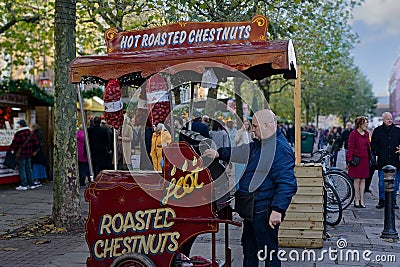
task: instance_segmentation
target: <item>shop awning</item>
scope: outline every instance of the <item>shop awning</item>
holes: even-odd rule
[[[29,82],[28,80],[19,79],[17,80],[6,80],[0,83],[0,102],[13,104],[19,106],[54,106],[54,96],[42,89],[35,84]],[[17,103],[19,102],[18,97],[15,97],[15,95],[19,95],[24,98],[26,98],[26,102]]]
[[[184,47],[164,49],[156,49],[125,53],[102,55],[83,56],[75,59],[69,64],[69,81],[72,83],[78,83],[85,77],[95,77],[105,81],[118,78],[128,74],[137,73],[144,79],[156,73],[161,72],[175,74],[184,71],[192,71],[199,74],[203,73],[206,68],[223,69],[224,71],[215,70],[216,76],[224,76],[237,75],[238,71],[243,73],[253,80],[255,79],[259,80],[268,76],[279,74],[283,74],[285,78],[292,79],[296,78],[297,74],[296,59],[293,45],[291,40],[279,41],[257,42],[219,45],[203,47]]]
[[[88,99],[84,99],[83,101],[84,109],[85,110],[100,112],[104,112],[104,105],[103,103],[99,103],[96,99],[92,98]],[[78,109],[80,109],[79,102],[77,102],[76,105]]]

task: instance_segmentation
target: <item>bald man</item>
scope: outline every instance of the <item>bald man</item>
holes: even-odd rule
[[[254,202],[253,207],[248,208],[253,210],[249,217],[242,214],[238,211],[239,215],[244,219],[244,224],[242,236],[243,257],[243,267],[256,267],[259,263],[259,259],[265,259],[266,266],[280,266],[280,262],[276,254],[278,250],[278,234],[279,226],[282,221],[293,196],[297,190],[297,185],[294,170],[295,160],[293,151],[287,140],[281,131],[277,127],[277,120],[275,115],[270,109],[265,109],[259,111],[254,114],[252,124],[252,130],[255,137],[252,142],[238,147],[228,148],[221,148],[217,150],[210,149],[204,150],[203,157],[219,158],[220,160],[237,162],[246,164],[245,169],[239,181],[239,187],[236,198],[236,202],[240,201],[242,195],[248,195],[253,192],[254,198]]]
[[[385,206],[384,174],[382,168],[387,165],[391,165],[397,168],[395,175],[395,184],[394,203],[395,209],[400,209],[396,202],[396,193],[399,189],[400,173],[399,148],[400,150],[400,128],[396,127],[393,123],[393,118],[392,114],[388,112],[384,112],[382,115],[383,124],[375,128],[372,134],[371,141],[371,148],[377,157],[378,168],[379,186],[379,201],[376,208],[381,209]]]

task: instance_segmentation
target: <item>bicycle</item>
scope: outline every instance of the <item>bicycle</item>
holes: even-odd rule
[[[327,148],[319,150],[313,154],[319,154],[321,155],[319,159],[315,160],[305,161],[301,161],[304,163],[320,163],[322,167],[323,173],[324,183],[328,183],[332,185],[336,190],[339,196],[340,201],[342,205],[343,210],[349,207],[352,202],[353,202],[354,198],[354,188],[352,180],[344,170],[334,167],[335,168],[329,167],[330,159],[332,155],[329,150],[329,145]]]
[[[323,178],[324,184],[323,188],[324,192],[324,228],[326,228],[326,225],[332,226],[336,226],[341,222],[343,215],[343,210],[350,205],[354,198],[354,188],[352,183],[350,179],[346,173],[337,169],[330,169],[329,167],[330,157],[332,156],[327,149],[323,149],[316,152],[315,154],[321,154],[320,158],[316,160],[302,161],[304,163],[320,163],[322,167],[323,173]]]
[[[324,219],[325,217],[324,223],[330,226],[335,226],[339,224],[341,222],[343,214],[343,210],[341,202],[338,194],[336,190],[332,185],[328,183],[324,183]],[[325,229],[325,225],[324,226]]]

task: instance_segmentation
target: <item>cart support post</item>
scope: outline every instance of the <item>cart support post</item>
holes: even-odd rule
[[[301,162],[301,129],[300,131],[301,125],[301,79],[301,75],[300,66],[297,66],[297,78],[295,82],[294,95],[295,120],[295,160],[296,166],[299,166]]]
[[[193,114],[194,102],[193,104],[194,98],[194,83],[190,81],[190,93],[189,97],[190,101],[189,108],[189,121],[188,130],[192,131],[192,122]]]
[[[218,263],[216,261],[216,235],[214,231],[212,234],[212,267],[218,267]]]
[[[88,136],[86,118],[84,108],[82,94],[82,90],[84,90],[84,83],[81,82],[78,86],[78,101],[79,101],[82,124],[84,132],[86,151],[88,159],[89,171],[89,182],[93,181],[94,179],[93,165],[92,164],[90,148]]]
[[[167,77],[168,94],[170,107],[170,122],[171,136],[173,141],[177,141],[175,139],[174,119],[173,112],[174,107],[173,104],[174,101],[173,100],[172,94],[173,96],[173,86],[171,82],[171,78],[169,74]]]
[[[117,158],[117,133],[116,129],[113,128],[113,151],[114,167],[114,171],[117,171],[117,163],[118,165]]]
[[[225,223],[225,258],[226,264],[225,262],[225,267],[231,267],[232,258],[231,253],[231,248],[229,246],[229,227],[228,223]]]

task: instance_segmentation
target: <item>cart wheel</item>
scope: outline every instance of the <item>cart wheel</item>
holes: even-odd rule
[[[146,256],[141,254],[135,253],[127,253],[123,255],[114,260],[110,267],[156,267],[152,260],[151,260]]]

